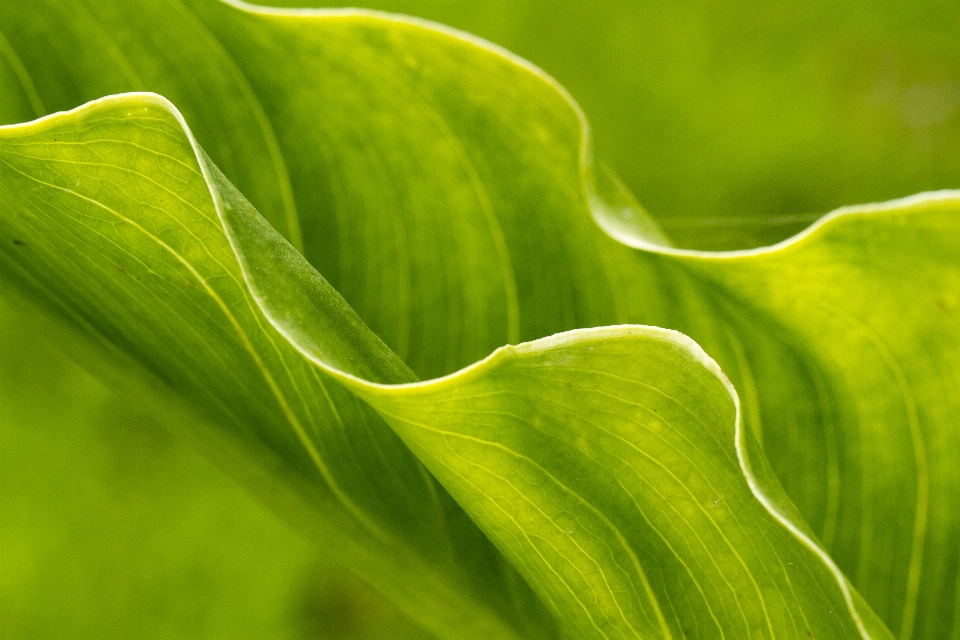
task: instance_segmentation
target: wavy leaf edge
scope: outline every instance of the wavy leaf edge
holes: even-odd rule
[[[776,506],[775,501],[761,487],[747,449],[747,437],[739,395],[718,364],[693,339],[678,331],[653,326],[633,324],[570,330],[532,341],[500,347],[481,360],[442,377],[427,380],[394,384],[374,382],[334,367],[301,344],[286,328],[260,296],[225,218],[224,209],[203,151],[183,116],[174,104],[159,94],[147,92],[132,92],[106,96],[67,111],[53,113],[29,122],[0,126],[0,136],[5,132],[41,131],[66,119],[83,115],[99,108],[122,104],[141,105],[146,104],[166,110],[180,125],[194,152],[222,226],[240,266],[247,286],[261,310],[270,322],[303,356],[355,392],[398,394],[411,390],[436,389],[457,384],[511,359],[574,344],[585,338],[613,338],[639,334],[670,343],[690,356],[720,381],[735,406],[734,442],[741,471],[753,495],[776,520],[823,562],[835,578],[848,607],[848,611],[864,639],[872,638],[858,609],[850,583],[829,555],[806,529],[805,523],[799,523]],[[637,236],[630,236],[603,223],[596,207],[603,206],[593,195],[592,166],[589,161],[592,153],[588,122],[573,99],[554,80],[531,64],[478,38],[441,25],[441,31],[516,61],[558,89],[576,111],[583,125],[581,151],[582,188],[598,226],[618,241],[638,249],[666,255],[718,259],[769,254],[803,242],[814,242],[817,234],[832,225],[841,223],[845,218],[932,201],[960,198],[960,191],[946,190],[924,193],[883,203],[848,206],[835,210],[796,235],[776,244],[755,249],[718,252],[678,249]],[[310,15],[361,15],[409,22],[426,28],[434,25],[427,21],[370,11],[340,10],[304,10]],[[241,7],[242,3],[226,2]]]
[[[614,338],[631,332],[670,342],[690,355],[722,383],[735,407],[735,446],[740,468],[753,495],[774,518],[822,561],[834,576],[847,604],[848,610],[863,638],[872,638],[858,610],[851,584],[829,555],[804,527],[777,507],[773,500],[760,486],[746,444],[747,436],[738,392],[716,362],[693,339],[678,331],[645,325],[620,325],[567,331],[533,341],[500,347],[481,360],[452,373],[435,379],[397,384],[376,383],[333,367],[306,348],[286,330],[259,295],[229,229],[205,155],[185,119],[175,105],[158,93],[132,92],[106,96],[67,111],[56,112],[28,122],[0,126],[0,135],[7,132],[41,131],[65,119],[82,115],[101,106],[148,104],[166,110],[177,120],[192,148],[225,234],[230,242],[248,287],[261,310],[275,328],[306,358],[356,392],[364,390],[380,393],[401,393],[408,390],[450,386],[474,376],[506,360],[575,343],[586,336]],[[562,85],[534,64],[493,43],[454,28],[427,20],[379,11],[356,9],[285,9],[261,7],[238,0],[219,0],[237,10],[253,14],[289,17],[362,17],[400,23],[437,32],[503,58],[538,78],[562,97],[576,115],[581,129],[579,154],[581,190],[595,223],[608,235],[623,244],[639,250],[669,256],[713,261],[773,254],[806,242],[815,242],[818,235],[854,216],[863,216],[933,202],[960,199],[960,190],[942,190],[922,193],[884,202],[841,207],[823,216],[802,231],[775,244],[756,248],[725,251],[705,251],[673,247],[654,222],[615,178],[594,161],[591,127],[582,109]]]
[[[960,189],[944,189],[928,191],[880,202],[845,205],[826,213],[799,232],[773,244],[753,248],[713,251],[675,247],[650,215],[611,171],[595,158],[592,128],[584,111],[565,87],[540,67],[505,48],[476,35],[444,24],[418,17],[378,10],[351,8],[286,8],[261,6],[241,0],[217,0],[223,4],[251,15],[297,18],[365,18],[402,24],[436,32],[499,57],[531,74],[558,94],[575,114],[581,129],[579,155],[582,193],[595,222],[605,233],[619,242],[633,248],[669,256],[719,260],[771,254],[796,245],[828,229],[839,220],[850,216],[897,209],[938,200],[960,199]]]

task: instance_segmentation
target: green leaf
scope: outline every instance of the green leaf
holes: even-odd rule
[[[390,354],[351,358],[331,356],[329,309],[341,308],[339,296],[224,180],[214,177],[222,218],[251,290],[269,320],[308,358],[356,392],[379,412],[530,582],[571,634],[596,638],[768,633],[773,637],[788,629],[795,635],[885,637],[888,633],[819,546],[776,480],[752,438],[743,430],[737,393],[718,367],[697,345],[679,333],[649,327],[627,326],[566,333],[516,347],[505,347],[478,364],[436,381],[405,384],[403,372],[373,380],[358,370],[357,361],[391,363]]]
[[[0,101],[20,115],[30,104],[62,109],[112,91],[150,87],[176,102],[217,164],[331,284],[278,238],[210,163],[165,102],[144,95],[106,100],[71,115],[4,131],[0,185],[0,272],[10,285],[100,343],[113,360],[147,374],[204,419],[207,448],[323,544],[337,544],[352,567],[441,637],[553,634],[530,592],[374,413],[328,376],[335,376],[379,410],[569,628],[587,637],[633,633],[790,635],[808,625],[823,637],[855,634],[857,612],[875,638],[887,633],[835,569],[839,566],[900,637],[946,637],[953,625],[957,569],[957,481],[950,455],[955,436],[958,296],[957,198],[950,194],[837,215],[791,243],[751,253],[707,254],[671,250],[630,196],[602,171],[592,177],[588,130],[578,109],[557,85],[527,64],[470,37],[413,21],[360,12],[273,13],[209,2],[142,5],[58,3],[0,17],[19,65],[9,64],[25,98]],[[794,510],[738,419],[736,396],[687,340],[650,329],[599,330],[506,350],[453,377],[406,387],[376,387],[363,381],[400,382],[438,376],[475,362],[505,343],[532,340],[574,328],[628,323],[682,329],[719,361],[743,397],[743,416],[798,511]],[[711,451],[674,483],[644,457],[692,455],[693,442]],[[662,412],[690,409],[654,434],[624,398]],[[582,520],[586,538],[544,536],[567,512]],[[741,541],[696,552],[689,536],[709,529]],[[661,510],[682,504],[701,525],[684,529]],[[687,402],[647,399],[647,391],[677,388],[691,394]],[[682,588],[734,576],[735,589]],[[505,517],[519,500],[530,529]],[[656,360],[665,343],[675,350],[674,368]],[[650,475],[664,492],[660,503],[646,488]],[[59,48],[62,64],[31,42]],[[601,570],[571,583],[590,561]],[[612,444],[617,433],[638,450]]]
[[[473,637],[482,634],[517,635],[510,626],[526,624],[523,607],[537,604],[518,577],[514,592],[492,591],[485,583],[502,585],[512,572],[374,412],[303,359],[264,319],[246,288],[188,138],[167,102],[149,95],[105,99],[69,116],[3,130],[3,247],[4,278],[68,322],[72,330],[93,339],[111,360],[102,365],[117,383],[142,396],[170,395],[204,422],[184,421],[179,428],[324,547],[330,547],[358,574],[381,588],[436,632]],[[367,356],[340,333],[333,333],[343,352]],[[93,357],[84,351],[81,361],[90,367]],[[539,623],[543,635],[551,628]]]
[[[684,337],[642,328],[638,345],[629,344],[630,329],[586,332],[587,340],[555,338],[527,348],[533,362],[514,370],[495,355],[479,367],[426,386],[376,387],[376,382],[406,382],[413,377],[291,246],[281,239],[195,146],[176,110],[160,99],[144,94],[100,100],[73,113],[6,130],[2,153],[6,219],[4,273],[47,305],[75,309],[74,327],[131,352],[163,386],[187,401],[217,430],[211,435],[268,468],[278,456],[284,467],[273,471],[315,515],[296,515],[324,543],[347,549],[350,564],[442,634],[475,633],[465,619],[449,618],[473,606],[469,623],[502,634],[510,627],[461,592],[456,610],[429,610],[455,593],[457,543],[472,537],[444,538],[446,511],[428,480],[380,426],[294,350],[294,345],[377,407],[538,590],[567,628],[584,637],[685,634],[714,626],[722,633],[743,634],[760,625],[772,635],[786,628],[840,638],[856,632],[859,620],[845,581],[807,537],[789,529],[752,492],[735,448],[736,396],[709,359]],[[611,405],[611,421],[586,416],[578,426],[570,413],[600,400],[650,407],[645,419],[661,415],[667,447],[638,438],[636,418]],[[602,446],[594,453],[585,443],[608,434],[637,448],[613,477]],[[588,350],[592,340],[609,359],[593,372],[566,352]],[[529,432],[531,424],[550,434],[566,423],[574,432],[551,447]],[[446,440],[484,414],[492,415],[454,445]],[[691,606],[681,566],[708,607]],[[711,498],[742,514],[717,522]],[[375,485],[378,466],[396,474],[386,486]],[[652,369],[627,370],[634,362],[653,361]],[[488,460],[485,442],[505,458]],[[637,397],[644,385],[656,391],[653,398]],[[748,584],[755,589],[745,604],[740,591]],[[123,165],[99,160],[126,154]],[[583,482],[583,495],[570,489],[573,479]],[[672,518],[655,515],[669,506],[676,510]],[[789,510],[789,500],[775,492],[775,500]],[[658,523],[638,529],[637,517]],[[477,571],[472,580],[490,579],[487,571]],[[715,534],[698,532],[711,520]],[[493,505],[508,516],[489,517]],[[483,468],[490,476],[467,480]],[[546,379],[525,379],[540,369]]]

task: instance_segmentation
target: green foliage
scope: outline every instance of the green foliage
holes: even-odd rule
[[[590,131],[578,106],[554,80],[518,58],[469,36],[420,21],[360,11],[291,13],[198,0],[189,3],[51,2],[4,11],[3,114],[10,123],[89,102],[67,113],[0,128],[0,286],[87,368],[135,400],[231,474],[334,560],[374,587],[390,604],[345,580],[345,595],[379,611],[365,628],[337,631],[322,623],[304,633],[355,634],[448,638],[817,637],[951,637],[956,615],[960,480],[955,463],[960,282],[960,194],[945,192],[836,212],[793,239],[764,249],[711,253],[676,248],[612,173],[594,161]],[[259,527],[288,549],[271,549],[272,581],[309,563],[307,554],[259,516],[236,538],[241,546]],[[693,240],[688,244],[749,246],[760,238],[751,226],[732,240]],[[259,598],[251,623],[266,626],[279,605]],[[197,534],[199,555],[217,543]]]

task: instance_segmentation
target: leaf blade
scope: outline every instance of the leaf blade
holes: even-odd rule
[[[432,72],[457,76],[465,58],[484,62],[496,71],[483,76],[485,92],[439,101],[446,122],[484,122],[486,139],[463,127],[441,132],[430,140],[463,139],[469,163],[473,165],[499,215],[514,215],[526,205],[538,214],[527,230],[513,218],[505,235],[512,255],[529,254],[529,264],[519,266],[520,338],[531,339],[578,326],[624,322],[641,322],[680,329],[695,337],[724,365],[745,397],[750,425],[762,436],[774,466],[811,522],[824,521],[821,530],[826,539],[828,521],[835,521],[830,538],[838,540],[837,559],[868,594],[890,624],[910,631],[905,598],[895,593],[905,581],[893,578],[874,588],[870,571],[891,572],[889,559],[903,565],[902,558],[862,543],[889,533],[887,545],[904,531],[912,532],[917,526],[893,517],[889,523],[875,517],[859,524],[860,511],[870,506],[876,514],[888,508],[885,492],[895,496],[897,505],[915,503],[914,497],[897,490],[897,476],[892,476],[884,491],[875,491],[867,501],[846,500],[837,491],[876,474],[877,464],[835,466],[844,449],[870,461],[860,443],[845,436],[869,411],[861,412],[858,403],[847,403],[836,393],[818,394],[817,388],[851,388],[845,380],[857,374],[857,368],[831,358],[832,350],[812,347],[819,339],[816,326],[798,327],[791,319],[809,312],[777,297],[776,279],[762,272],[771,262],[727,256],[725,266],[707,256],[672,252],[648,244],[642,255],[612,245],[588,223],[591,212],[602,220],[601,201],[585,199],[580,190],[590,183],[583,154],[588,145],[581,116],[566,96],[540,74],[478,43],[447,32],[437,33],[397,18],[345,15],[330,21],[319,15],[280,15],[269,21],[255,15],[247,20],[248,30],[277,33],[298,44],[309,44],[322,29],[326,40],[336,39],[338,20],[366,35],[362,39],[346,34],[343,41],[368,45],[362,55],[403,68],[395,62],[412,50],[420,63],[449,55],[454,62],[445,70],[435,63]],[[415,369],[443,373],[469,362],[508,340],[509,322],[503,311],[506,287],[494,294],[474,283],[473,274],[461,272],[438,284],[434,278],[422,291],[470,290],[473,315],[464,312],[458,300],[444,301],[451,317],[481,327],[499,327],[465,336],[455,329],[423,325],[441,336],[438,347],[430,346],[430,332],[404,339],[403,317],[409,317],[410,293],[395,296],[389,291],[395,280],[401,292],[410,273],[440,272],[459,258],[460,244],[451,249],[438,242],[437,255],[455,257],[423,261],[427,265],[405,266],[401,255],[376,263],[385,276],[374,273],[360,278],[338,275],[337,269],[315,249],[312,257],[361,312],[393,346],[413,345],[414,356],[423,358]],[[956,527],[947,507],[939,506],[929,531],[940,539],[936,552],[926,553],[928,568],[923,571],[941,581],[924,597],[927,615],[916,624],[941,632],[951,625],[938,623],[938,616],[955,580],[936,569],[939,559],[952,557],[947,541]],[[249,75],[262,94],[264,81],[277,66],[274,61],[291,57],[330,56],[330,51],[291,51],[295,47],[272,41],[259,50],[261,71]],[[824,462],[816,449],[818,434],[804,434],[803,425],[815,426],[833,411],[836,415],[838,449],[833,462]],[[944,387],[930,397],[930,406],[939,407],[931,423],[933,442],[952,438],[949,428],[949,389]],[[801,488],[807,478],[816,477],[834,463],[834,478],[826,482],[832,516],[821,516],[815,498]],[[828,260],[856,266],[869,251],[870,230]],[[870,449],[870,453],[899,452],[902,423],[877,413],[877,425],[890,426],[886,447]],[[334,200],[346,199],[353,212],[361,212],[376,224],[383,224],[372,204],[352,199],[349,194],[365,191],[356,185]],[[954,348],[945,342],[937,343],[931,369],[946,367],[940,379],[948,381]],[[884,397],[897,387],[896,381],[879,375],[858,398]],[[934,504],[948,504],[956,492],[949,474],[941,467]],[[230,28],[235,26],[226,9],[196,4],[209,28],[219,20]],[[387,157],[403,145],[387,136],[361,147]],[[481,115],[492,108],[509,111],[512,126],[500,131]],[[362,263],[364,242],[381,237],[377,233],[354,240],[341,252]],[[807,447],[804,463],[796,464],[782,453],[798,448],[775,446],[792,440]],[[342,79],[331,86],[349,88],[352,82],[372,91],[370,77]],[[546,142],[535,139],[537,122],[551,121]],[[273,121],[280,122],[281,101],[263,106]],[[468,214],[483,213],[482,202],[449,209]],[[533,186],[509,181],[510,175],[540,176]],[[948,281],[941,286],[946,307],[957,288]],[[404,206],[404,196],[385,199],[407,215],[413,207]],[[946,226],[942,238],[932,233],[927,240],[945,242],[956,235]],[[458,184],[471,184],[467,170],[450,183],[453,192]],[[456,198],[438,199],[429,208],[439,212]],[[915,565],[893,567],[893,573],[916,575]],[[317,175],[316,165],[304,160],[301,175]],[[286,152],[298,148],[281,133],[276,134]],[[418,77],[412,74],[388,88],[415,84]],[[243,40],[224,26],[217,38]],[[423,97],[404,92],[400,99],[422,104]],[[397,182],[389,175],[375,183],[393,189]],[[954,265],[948,252],[942,252],[940,267]],[[767,349],[783,356],[787,365],[772,361]],[[516,106],[517,94],[538,96]],[[376,40],[377,33],[388,33],[397,41]],[[445,75],[436,84],[449,89],[452,81]],[[248,71],[255,68],[248,53],[242,64]],[[294,189],[300,198],[309,189],[300,183]],[[498,193],[489,186],[502,182],[508,186]],[[908,464],[903,467],[909,490],[911,470]],[[795,405],[817,405],[823,405],[801,412]],[[893,274],[892,283],[903,284],[903,275]],[[298,126],[310,117],[308,110],[297,120]],[[895,304],[903,292],[886,297]],[[752,300],[742,303],[741,287]],[[452,156],[439,153],[432,157],[441,161]],[[329,170],[334,163],[329,160],[319,168]],[[356,273],[356,264],[340,272]],[[550,162],[532,157],[541,152]],[[952,325],[945,325],[946,335],[952,335]],[[489,144],[498,151],[492,154],[483,144]],[[751,334],[758,337],[748,342],[742,338]],[[634,205],[620,202],[621,211]],[[564,224],[549,223],[551,215]],[[893,406],[890,416],[904,410]],[[331,108],[331,100],[317,102]],[[787,263],[783,271],[797,270]],[[890,285],[878,282],[878,291]],[[408,319],[406,327],[419,325]],[[879,427],[874,434],[888,433]]]
[[[498,582],[509,569],[464,522],[465,518],[374,413],[300,357],[264,319],[249,294],[218,216],[199,162],[173,106],[157,96],[139,94],[110,98],[36,124],[3,129],[3,222],[3,279],[56,315],[65,315],[76,331],[140,363],[120,376],[143,378],[165,398],[176,397],[201,419],[184,421],[187,436],[204,444],[314,540],[340,550],[344,563],[394,597],[433,630],[451,636],[516,635],[528,616],[538,621],[535,600],[520,586],[512,596],[535,603],[527,613],[483,587],[484,581]],[[113,145],[134,146],[147,156],[168,158],[151,171],[128,154],[114,154],[116,161],[98,162]],[[455,561],[465,543],[481,563],[467,570]],[[164,203],[152,192],[160,179],[177,188]],[[69,146],[68,173],[56,161]],[[145,135],[152,141],[156,153],[142,151]],[[550,625],[542,624],[536,633],[550,637]],[[461,538],[450,537],[446,527],[457,528]],[[410,576],[417,576],[417,589],[409,588]]]

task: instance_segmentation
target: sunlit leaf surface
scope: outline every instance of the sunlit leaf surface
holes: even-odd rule
[[[293,523],[438,637],[556,637],[558,625],[576,637],[889,637],[950,637],[957,581],[956,428],[960,279],[957,195],[948,192],[836,213],[796,239],[768,249],[715,255],[676,249],[611,174],[594,164],[586,122],[566,92],[534,67],[468,36],[412,20],[354,11],[289,13],[198,2],[127,5],[58,3],[5,13],[9,94],[0,104],[23,120],[121,90],[146,89],[162,93],[116,96],[37,122],[0,129],[0,274],[8,292],[70,328],[74,355],[113,383],[182,418],[180,430]]]

